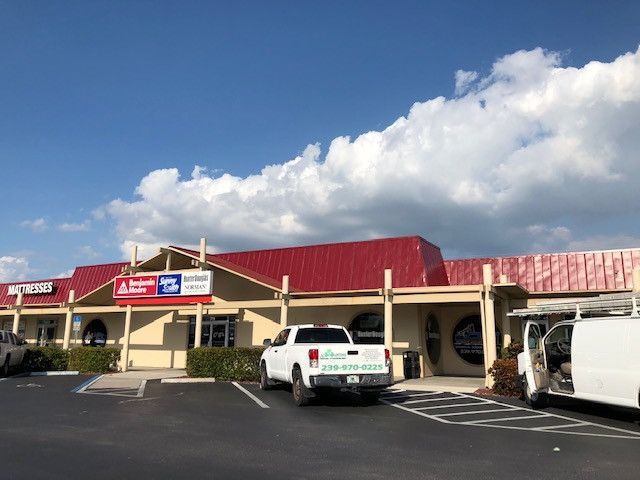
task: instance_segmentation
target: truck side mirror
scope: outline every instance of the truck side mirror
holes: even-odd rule
[[[270,339],[269,340],[268,338],[263,340],[263,345],[264,347],[268,347],[271,346],[272,343]]]

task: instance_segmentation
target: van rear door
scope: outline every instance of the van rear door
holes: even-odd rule
[[[528,386],[532,394],[548,391],[549,382],[548,371],[545,364],[543,349],[542,336],[539,325],[533,321],[527,321],[524,334],[525,338],[524,352],[525,374]]]

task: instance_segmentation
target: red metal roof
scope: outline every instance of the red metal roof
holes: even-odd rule
[[[482,284],[482,265],[488,263],[493,266],[494,282],[498,282],[500,274],[506,274],[509,282],[515,282],[532,292],[595,291],[632,289],[632,269],[640,267],[640,249],[615,250],[561,253],[452,260],[445,260],[444,264],[451,285]]]
[[[615,291],[632,289],[632,269],[640,267],[640,249],[616,250],[443,260],[439,248],[418,236],[405,237],[228,253],[208,254],[207,259],[213,263],[279,289],[283,275],[290,275],[290,290],[295,291],[332,291],[373,289],[382,288],[385,268],[393,269],[393,287],[407,287],[482,284],[482,264],[490,263],[493,267],[494,282],[498,283],[500,274],[506,274],[509,282],[517,283],[532,292]],[[24,295],[24,303],[28,305],[48,305],[66,303],[69,290],[74,289],[78,299],[118,276],[127,262],[77,267],[71,277],[14,283],[19,284],[52,281],[56,291],[47,295]],[[0,285],[0,305],[14,305],[17,297],[8,295],[8,283]],[[172,247],[197,258],[198,252],[178,247]]]
[[[8,295],[8,289],[9,285],[17,285],[30,283],[53,282],[54,286],[54,292],[50,294],[41,295],[24,295],[23,302],[26,305],[43,305],[60,304],[68,301],[68,294],[71,289],[75,290],[75,297],[78,299],[109,281],[120,273],[122,269],[128,263],[113,263],[109,264],[83,266],[76,267],[71,277],[36,280],[20,282],[0,284],[0,305],[14,305],[17,298],[15,295]]]
[[[393,269],[393,287],[402,287],[447,285],[448,281],[439,248],[418,236],[327,244],[207,255],[208,260],[273,286],[280,288],[282,275],[289,275],[290,289],[294,291],[327,291],[358,290],[382,288],[384,283],[384,269],[389,268]],[[198,252],[175,247],[196,257]]]

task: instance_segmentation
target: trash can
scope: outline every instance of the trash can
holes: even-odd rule
[[[407,379],[420,378],[421,371],[420,362],[420,357],[418,351],[404,351],[403,356],[404,378]]]

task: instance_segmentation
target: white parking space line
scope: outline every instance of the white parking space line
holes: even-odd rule
[[[445,405],[434,406],[424,407],[420,407],[414,409],[416,410],[431,410],[447,408],[460,407],[473,406],[486,404],[486,402],[470,402],[466,403],[455,404]]]
[[[73,393],[84,393],[88,387],[89,387],[99,380],[104,375],[97,375],[89,379],[77,387],[72,390]]]
[[[441,417],[467,415],[483,413],[488,413],[503,412],[507,413],[512,409],[502,408],[497,409],[475,410],[469,411],[449,413],[438,414],[432,416]]]
[[[460,398],[458,397],[448,396],[450,397],[435,398],[421,399],[405,401],[401,402],[403,404],[412,404],[424,402],[446,401],[447,400],[456,400]]]
[[[520,416],[514,417],[506,417],[487,419],[463,422],[468,425],[483,423],[488,423],[508,421],[523,420],[532,420],[530,419],[537,420],[546,417],[552,416],[547,414],[537,415],[533,414],[533,415]]]
[[[549,426],[547,426],[534,428],[534,430],[541,431],[557,429],[570,428],[585,426],[588,426],[588,423],[582,422],[578,423],[568,424]]]
[[[397,392],[393,392],[389,392],[383,393],[382,392],[381,397],[387,398],[408,397],[428,396],[432,396],[442,394],[445,392],[434,391],[434,392],[407,393],[405,391]]]
[[[463,393],[449,393],[447,397],[415,400],[405,400],[412,395],[419,395],[409,391],[403,391],[401,395],[386,395],[379,400],[383,403],[413,414],[442,423],[455,425],[505,429],[546,433],[640,440],[640,431],[625,429],[574,418],[564,415],[548,412],[542,412],[496,400]],[[427,402],[439,400],[446,402],[442,405],[421,406]],[[556,425],[544,425],[553,420],[564,420],[564,423]],[[582,427],[589,427],[594,430],[590,432],[575,431]],[[488,419],[486,414],[501,414],[505,415]],[[443,392],[421,392],[435,395]],[[525,426],[519,425],[517,421],[524,422]],[[490,407],[485,409],[477,408],[480,406]],[[514,425],[508,424],[514,421]]]
[[[262,408],[270,408],[268,405],[263,402],[257,397],[240,385],[236,382],[231,382],[235,387],[244,393],[257,404]]]

